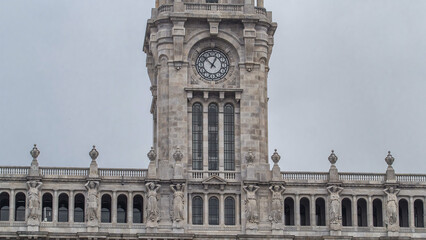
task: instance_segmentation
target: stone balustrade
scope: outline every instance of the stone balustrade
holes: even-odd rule
[[[243,13],[244,11],[244,5],[238,4],[220,4],[198,3],[184,3],[184,11],[190,13],[196,11],[200,11],[215,12],[219,11],[220,12]],[[158,14],[175,12],[175,7],[171,4],[165,4],[158,7]],[[255,13],[261,15],[267,16],[267,11],[265,8],[261,7],[255,7]]]
[[[240,173],[236,171],[201,171],[191,170],[190,169],[188,178],[193,181],[201,181],[208,178],[212,176],[217,176],[227,181],[239,181],[241,180]]]

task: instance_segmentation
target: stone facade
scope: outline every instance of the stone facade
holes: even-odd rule
[[[336,164],[338,159],[333,150],[328,159],[331,164],[329,172],[282,172],[278,164],[281,158],[277,151],[268,157],[268,102],[267,91],[268,65],[274,42],[274,35],[277,25],[272,20],[272,14],[264,9],[262,0],[176,0],[158,0],[147,25],[144,47],[153,98],[151,110],[154,124],[153,148],[146,154],[150,162],[147,169],[104,169],[98,167],[97,160],[99,154],[95,147],[89,152],[91,160],[90,168],[66,168],[40,167],[38,161],[40,152],[35,145],[31,151],[32,161],[30,167],[0,167],[0,239],[426,239],[425,216],[426,175],[396,174],[392,166],[394,159],[390,152],[385,160],[388,166],[385,174],[339,173]],[[201,75],[204,70],[213,75],[223,69],[223,77],[215,76],[215,80],[207,80]],[[207,50],[218,50],[219,55],[201,56]],[[269,158],[273,161],[272,171]]]

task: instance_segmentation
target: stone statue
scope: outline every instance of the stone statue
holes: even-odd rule
[[[42,182],[33,181],[29,181],[27,182],[28,192],[27,191],[28,199],[28,203],[29,213],[28,218],[34,220],[38,220],[40,216],[40,199],[39,195],[40,193],[40,189],[42,185]]]
[[[147,204],[147,213],[148,221],[153,223],[157,223],[159,220],[159,216],[158,201],[157,192],[161,185],[153,183],[154,182],[150,182],[146,184],[147,190],[148,191],[147,196],[148,201]]]
[[[330,226],[332,230],[340,230],[342,221],[341,213],[340,194],[343,190],[344,189],[338,186],[335,185],[327,187],[327,189],[330,195],[329,198],[329,207],[330,205],[329,216]]]
[[[246,205],[245,211],[246,215],[247,223],[255,224],[259,221],[258,220],[257,201],[256,194],[259,188],[258,186],[250,185],[242,187],[246,193],[246,194],[245,207]]]
[[[184,198],[184,190],[185,184],[177,184],[175,185],[171,185],[170,187],[174,193],[173,206],[173,219],[175,222],[179,222],[183,220],[184,220],[184,203],[185,205]]]
[[[269,189],[272,193],[272,204],[271,213],[269,217],[270,221],[274,223],[280,223],[282,222],[283,206],[283,197],[282,195],[285,190],[285,187],[281,185],[273,185],[275,186],[270,186]]]
[[[384,190],[384,191],[387,195],[387,202],[386,211],[387,215],[386,222],[389,230],[393,231],[397,231],[398,227],[398,201],[397,196],[400,191],[399,189],[395,189],[394,187],[389,187]]]
[[[98,221],[98,196],[99,182],[97,181],[88,181],[85,186],[88,192],[87,207],[87,221],[90,222],[94,222]]]

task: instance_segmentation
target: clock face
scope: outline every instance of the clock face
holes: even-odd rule
[[[198,57],[195,64],[196,69],[200,76],[206,80],[213,81],[218,81],[224,78],[227,74],[229,70],[229,61],[227,56],[222,52],[218,50],[214,49],[210,49],[202,52]]]

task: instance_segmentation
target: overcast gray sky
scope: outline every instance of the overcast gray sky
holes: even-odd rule
[[[329,167],[327,158],[332,148],[340,158],[337,164],[339,171],[386,172],[386,151],[391,150],[396,160],[394,166],[397,172],[426,173],[426,13],[426,0],[265,0],[268,10],[273,10],[273,18],[278,24],[269,77],[269,141],[270,153],[277,147],[282,157],[281,170],[327,171]],[[152,144],[152,117],[149,112],[151,97],[145,65],[145,55],[142,50],[146,22],[155,0],[0,0],[0,165],[29,165],[31,161],[29,152],[35,142],[41,151],[39,161],[42,166],[88,167],[90,162],[88,153],[94,143],[100,152],[98,163],[102,167],[147,168],[146,154]]]

